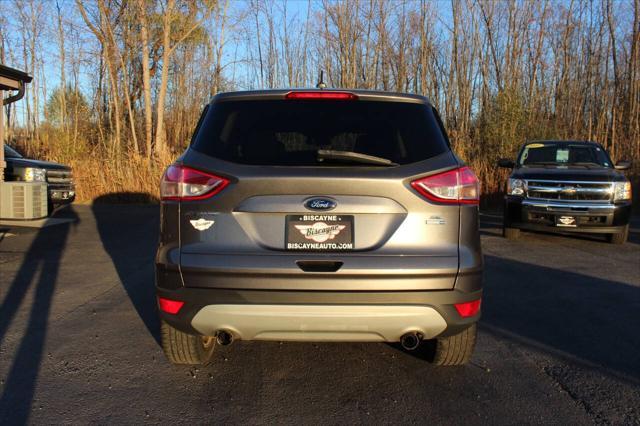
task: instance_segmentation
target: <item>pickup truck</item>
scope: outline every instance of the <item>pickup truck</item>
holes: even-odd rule
[[[48,211],[50,215],[56,208],[73,202],[75,198],[75,187],[73,179],[72,170],[69,166],[56,163],[25,158],[18,152],[7,145],[4,146],[4,154],[6,165],[4,177],[5,181],[46,182],[48,189]]]
[[[521,147],[516,161],[500,159],[498,166],[513,169],[505,187],[503,236],[510,239],[517,238],[521,230],[605,234],[608,241],[615,244],[622,244],[627,240],[632,203],[631,184],[622,171],[630,168],[630,161],[621,161],[614,164],[603,146],[596,142],[548,140],[527,142]]]

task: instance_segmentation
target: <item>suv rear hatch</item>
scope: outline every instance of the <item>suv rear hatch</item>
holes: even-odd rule
[[[441,180],[459,177],[459,164],[450,149],[436,112],[423,98],[352,94],[343,98],[295,98],[285,92],[265,95],[228,95],[218,97],[204,112],[191,145],[172,173],[181,176],[183,188],[193,186],[175,200],[180,203],[180,263],[184,284],[189,287],[296,290],[338,290],[361,291],[453,289],[458,268],[460,205]],[[336,92],[302,92],[330,94]]]

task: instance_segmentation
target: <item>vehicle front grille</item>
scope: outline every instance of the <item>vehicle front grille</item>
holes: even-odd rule
[[[613,194],[613,184],[608,182],[591,182],[569,181],[529,180],[528,180],[527,183],[527,197],[531,199],[542,200],[569,201],[611,201]]]
[[[70,185],[73,181],[72,176],[72,172],[69,170],[47,170],[46,177],[48,183],[56,185]]]

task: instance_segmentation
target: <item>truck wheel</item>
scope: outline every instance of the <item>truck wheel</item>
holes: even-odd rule
[[[504,226],[503,227],[503,237],[507,239],[515,239],[519,238],[520,234],[520,229],[516,228],[511,228]]]
[[[607,236],[607,240],[609,243],[616,244],[623,244],[627,241],[628,237],[629,229],[629,224],[625,225],[622,231],[617,233],[609,234]]]
[[[435,349],[432,363],[441,366],[465,365],[469,361],[473,353],[475,347],[477,331],[477,326],[474,324],[469,327],[460,333],[450,336],[436,339],[435,344]]]
[[[216,345],[216,339],[212,336],[198,336],[185,333],[178,330],[162,320],[161,325],[161,342],[163,350],[170,362],[174,364],[199,365],[209,363]]]

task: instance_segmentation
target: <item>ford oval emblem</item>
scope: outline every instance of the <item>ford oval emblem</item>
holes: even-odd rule
[[[311,198],[304,203],[304,205],[307,209],[314,210],[320,210],[325,211],[334,209],[338,205],[335,201],[325,198]]]

